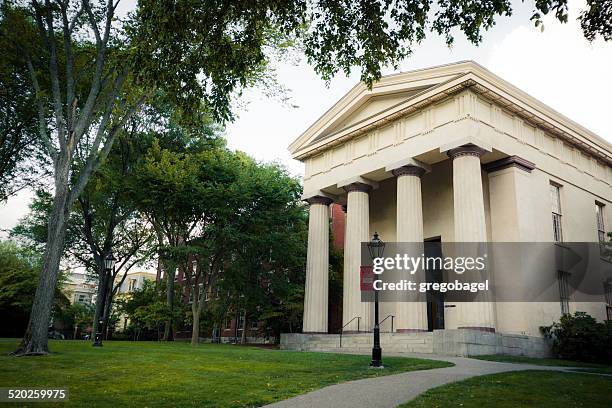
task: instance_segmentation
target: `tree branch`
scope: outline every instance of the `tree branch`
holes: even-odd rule
[[[42,99],[42,92],[37,77],[36,72],[33,66],[30,55],[26,51],[26,61],[31,80],[35,91],[35,97],[37,105],[39,128],[39,133],[45,147],[49,155],[52,159],[55,166],[57,163],[57,157],[58,153],[57,150],[53,144],[47,131],[47,128],[44,105]]]

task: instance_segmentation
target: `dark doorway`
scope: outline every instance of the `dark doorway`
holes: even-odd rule
[[[443,293],[438,292],[428,291],[427,296],[427,307],[428,331],[444,329],[444,298]],[[425,257],[442,257],[441,238],[437,236],[436,238],[426,239],[425,242]],[[443,270],[436,268],[435,269],[426,269],[426,276],[427,282],[443,282]]]

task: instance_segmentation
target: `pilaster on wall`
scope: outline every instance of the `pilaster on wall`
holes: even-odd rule
[[[535,168],[534,164],[518,156],[511,156],[485,165],[484,169],[488,172],[490,208],[491,234],[493,242],[537,242],[537,234],[536,229],[537,219],[533,204],[542,193],[538,194],[538,189],[534,188],[532,173]],[[529,329],[529,314],[530,304],[523,302],[496,302],[497,330],[508,333],[538,335],[538,333],[531,333]],[[522,270],[523,257],[514,257],[511,262],[518,271]]]

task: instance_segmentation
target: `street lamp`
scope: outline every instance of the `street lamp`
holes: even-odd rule
[[[373,334],[372,360],[370,364],[371,367],[382,368],[382,350],[380,344],[379,312],[378,290],[374,290],[375,302],[375,324]],[[371,259],[382,258],[384,252],[385,244],[379,237],[378,233],[375,232],[371,241],[367,245]]]
[[[106,287],[108,283],[106,280],[113,276],[111,272],[114,268],[116,260],[111,251],[106,257],[105,257],[104,262],[104,266],[106,279],[103,280],[103,286],[99,292],[100,297],[101,295],[100,304],[100,314],[95,335],[93,346],[96,347],[102,347],[102,333],[104,321],[104,317],[106,296]]]

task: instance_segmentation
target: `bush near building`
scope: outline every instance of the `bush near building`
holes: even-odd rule
[[[590,362],[594,362],[612,364],[612,321],[598,322],[596,319],[584,312],[577,312],[573,314],[566,314],[562,316],[559,322],[556,322],[549,326],[540,327],[546,338],[550,339],[552,343],[552,348],[557,357],[563,359]]]

